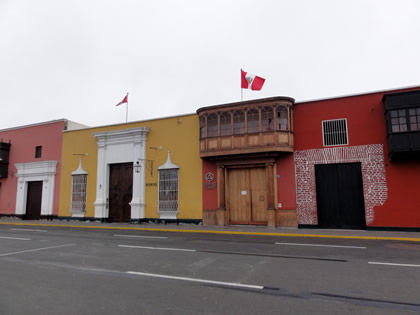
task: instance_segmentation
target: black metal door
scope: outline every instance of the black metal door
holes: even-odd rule
[[[34,181],[32,182],[28,182],[27,198],[26,209],[26,213],[23,217],[23,219],[30,220],[39,220],[41,215],[42,192],[42,186],[43,182],[41,181]]]
[[[109,221],[114,222],[126,222],[130,220],[131,216],[131,208],[130,203],[132,199],[133,173],[133,163],[122,163],[120,164],[111,164],[110,167],[109,194]]]
[[[317,196],[318,222],[318,227],[323,228],[362,229],[366,228],[362,175],[360,163],[347,163],[343,164],[333,164],[315,165],[316,188]]]

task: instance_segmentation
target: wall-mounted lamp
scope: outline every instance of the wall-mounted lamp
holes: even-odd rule
[[[136,173],[140,173],[141,169],[141,165],[139,161],[136,161],[135,165],[134,166],[135,171]]]

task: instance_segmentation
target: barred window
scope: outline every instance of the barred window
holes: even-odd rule
[[[322,121],[322,125],[323,137],[324,146],[349,145],[348,144],[347,122],[346,119],[339,119],[335,120]]]
[[[160,169],[159,172],[159,211],[169,211],[178,212],[178,169]]]
[[[72,175],[72,190],[71,209],[74,210],[81,211],[85,211],[86,209],[86,193],[87,179],[87,175],[85,174],[81,174],[77,175]]]
[[[252,133],[259,132],[259,114],[258,110],[254,109],[250,109],[247,113],[247,131],[248,133]]]

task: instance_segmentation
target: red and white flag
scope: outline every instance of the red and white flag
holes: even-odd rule
[[[122,101],[115,105],[118,106],[128,102],[128,94],[127,94]]]
[[[241,68],[241,88],[246,89],[257,90],[261,90],[262,87],[265,81],[265,79],[252,74],[244,71]]]
[[[261,90],[262,86],[264,85],[265,79],[264,79],[253,74],[245,71],[241,69],[241,88],[246,89],[257,91]]]

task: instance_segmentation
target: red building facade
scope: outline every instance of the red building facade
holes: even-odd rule
[[[203,162],[203,224],[232,224],[239,220],[241,224],[265,224],[269,226],[290,226],[363,229],[368,228],[420,228],[420,202],[417,197],[420,187],[420,87],[297,103],[289,98],[274,98],[214,106],[197,110],[201,124],[201,150]],[[264,208],[257,216],[258,220],[253,219],[252,210]],[[245,112],[243,122],[237,114],[238,110]],[[272,129],[266,127],[272,118],[274,123]],[[235,133],[243,125],[243,134]],[[260,175],[251,175],[264,168]]]

